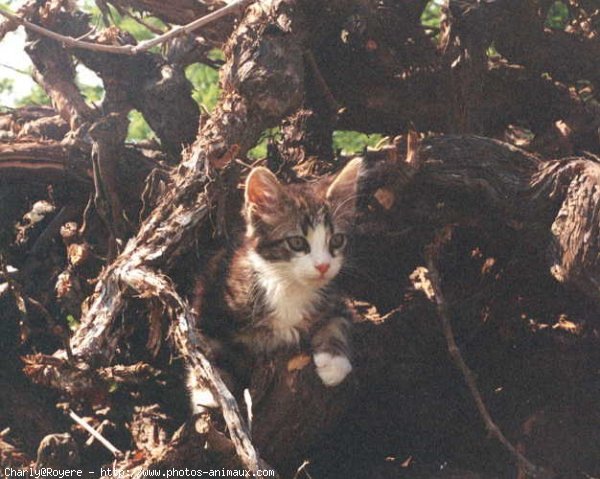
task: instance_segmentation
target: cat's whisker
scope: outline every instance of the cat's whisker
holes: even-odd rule
[[[338,275],[342,278],[347,277],[354,279],[363,280],[367,280],[373,285],[377,285],[379,281],[376,277],[364,270],[357,267],[348,266],[344,266]]]
[[[359,194],[355,194],[349,196],[342,201],[336,204],[334,210],[332,211],[332,215],[335,219],[340,209],[344,207],[350,202],[355,202],[360,196]]]

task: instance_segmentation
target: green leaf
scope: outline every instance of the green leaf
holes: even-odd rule
[[[132,110],[128,116],[130,123],[129,123],[127,139],[130,141],[135,141],[144,140],[152,138],[154,134],[152,130],[140,112],[136,110]]]
[[[421,18],[421,22],[423,26],[435,28],[440,28],[441,16],[441,6],[439,2],[435,0],[430,1],[424,10]]]
[[[5,78],[4,79],[0,79],[0,94],[9,94],[13,92],[14,83],[14,79]]]
[[[109,19],[113,20],[113,24],[121,30],[126,31],[134,37],[138,42],[152,38],[156,36],[156,34],[130,16],[126,15],[122,15],[111,5],[107,5],[110,12]],[[82,10],[88,13],[92,16],[92,24],[99,26],[104,25],[102,14],[100,10],[93,1],[87,0],[83,2]],[[144,22],[154,28],[166,31],[167,28],[164,22],[157,18],[152,16],[144,16],[138,12],[137,15],[141,16]]]
[[[187,67],[185,71],[186,76],[193,86],[193,91],[192,95],[195,101],[201,105],[205,110],[209,112],[213,110],[218,100],[221,91],[218,82],[218,72],[209,66],[197,63]]]
[[[104,93],[104,88],[100,85],[93,85],[79,84],[79,88],[88,101],[93,102],[98,102],[102,100]]]
[[[38,85],[34,85],[30,93],[22,98],[17,99],[15,103],[17,106],[40,105],[51,105],[51,101],[50,98],[43,89]]]
[[[252,159],[266,158],[267,154],[267,147],[269,140],[273,138],[278,135],[280,131],[279,127],[275,127],[267,130],[263,132],[259,141],[250,151],[249,149],[247,156]]]
[[[81,322],[72,315],[70,314],[66,316],[67,325],[72,332],[75,332],[78,328]]]
[[[567,26],[569,19],[569,12],[567,6],[563,2],[559,1],[555,1],[550,8],[545,23],[547,27],[555,29],[563,30]]]
[[[379,134],[368,134],[352,131],[335,131],[333,134],[333,140],[334,150],[342,150],[343,153],[348,154],[353,154],[360,153],[367,146],[373,147],[384,137]]]

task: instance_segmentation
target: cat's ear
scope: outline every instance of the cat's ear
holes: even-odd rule
[[[329,187],[326,193],[326,199],[330,202],[338,205],[337,211],[342,212],[353,213],[355,209],[358,183],[358,178],[362,163],[362,158],[355,158],[348,163],[337,176]]]
[[[259,213],[271,213],[278,204],[283,194],[283,188],[274,174],[266,168],[262,167],[258,167],[253,169],[246,180],[245,195],[246,208],[252,209]]]

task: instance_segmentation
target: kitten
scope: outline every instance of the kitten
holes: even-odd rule
[[[200,316],[200,327],[206,336],[215,340],[212,360],[222,369],[240,376],[240,363],[248,364],[248,356],[268,356],[281,349],[311,348],[317,374],[325,386],[335,386],[341,383],[351,371],[349,339],[351,316],[342,297],[332,282],[342,268],[355,217],[357,181],[362,160],[354,159],[331,181],[284,185],[268,169],[260,167],[253,169],[247,178],[243,211],[246,229],[244,234],[230,252],[216,256],[207,269],[207,277],[212,278],[212,282],[201,280],[197,284],[194,308]],[[209,392],[197,382],[191,373],[188,380],[194,412],[217,405]]]

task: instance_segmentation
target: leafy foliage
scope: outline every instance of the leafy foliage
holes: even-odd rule
[[[353,131],[335,131],[333,135],[333,145],[335,150],[340,150],[345,153],[348,154],[358,153],[368,146],[374,147],[383,137],[381,136],[383,135],[375,134],[370,135]]]
[[[569,16],[569,12],[567,7],[564,3],[560,1],[555,1],[552,5],[548,13],[546,20],[546,26],[555,29],[559,29],[561,30],[565,28],[568,22]]]
[[[128,116],[130,123],[129,123],[127,139],[131,141],[136,141],[153,138],[154,134],[152,130],[140,112],[136,110],[132,110]]]
[[[91,85],[84,83],[80,81],[77,81],[77,85],[82,93],[89,102],[100,102],[102,99],[104,94],[104,90],[102,86],[98,84]]]
[[[152,38],[155,34],[151,29],[145,26],[140,22],[128,15],[121,15],[112,5],[107,5],[109,14],[108,19],[121,30],[129,32],[138,42]],[[89,0],[85,0],[83,9],[92,15],[92,23],[98,26],[104,25],[104,19],[102,13],[95,3]],[[167,31],[167,26],[158,18],[151,16],[144,16],[142,21],[153,29],[163,31]]]
[[[15,82],[9,78],[4,78],[0,79],[0,95],[11,95],[13,91],[14,85]]]
[[[254,159],[265,158],[267,155],[267,148],[269,140],[277,138],[280,134],[280,128],[276,127],[268,130],[263,133],[259,141],[254,148],[251,149],[248,153],[248,157]]]
[[[209,66],[197,63],[187,67],[185,72],[186,76],[193,86],[193,98],[204,110],[209,112],[216,106],[220,92],[218,81],[218,72]]]
[[[441,2],[438,0],[431,0],[428,4],[422,14],[421,19],[422,24],[428,27],[436,28],[440,28],[441,8]]]
[[[29,94],[23,97],[16,100],[16,106],[39,105],[51,105],[51,101],[49,97],[46,93],[43,88],[36,84],[34,86]]]
[[[12,79],[4,78],[5,79],[0,79],[0,94],[8,94],[12,93],[14,85],[14,81]]]

